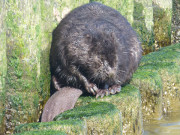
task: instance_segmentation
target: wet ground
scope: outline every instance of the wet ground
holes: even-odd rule
[[[161,118],[160,120],[154,120],[149,124],[144,124],[144,134],[142,135],[180,135],[180,106],[173,112],[169,113]]]

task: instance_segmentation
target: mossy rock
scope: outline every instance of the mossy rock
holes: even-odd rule
[[[161,48],[159,51],[153,52],[149,54],[144,56],[141,61],[140,66],[146,65],[149,64],[154,64],[156,63],[163,64],[163,62],[174,62],[180,64],[180,60],[179,62],[180,56],[180,44],[177,44],[173,45],[166,47]]]
[[[176,43],[178,44],[173,44],[169,46],[161,48],[160,50],[165,51],[175,51],[180,52],[180,43]]]
[[[86,105],[92,102],[108,102],[113,104],[120,110],[122,114],[123,124],[123,134],[125,133],[129,135],[132,134],[142,134],[143,127],[142,126],[141,100],[140,93],[138,89],[131,85],[125,85],[127,86],[123,87],[120,93],[114,95],[106,96],[102,98],[96,98],[91,96],[85,97],[80,97],[77,102],[76,104],[76,108],[78,106]]]
[[[83,119],[85,122],[86,120],[87,128],[87,134],[122,134],[122,129],[121,125],[122,123],[121,114],[119,110],[112,104],[110,104],[106,102],[94,102],[87,105],[74,108],[73,110],[69,110],[55,117],[54,121],[60,121],[66,119]]]
[[[38,94],[37,92],[15,92],[17,93],[11,92],[11,93],[7,93],[6,98],[7,96],[7,104],[5,105],[9,106],[8,110],[5,115],[5,116],[9,118],[7,119],[6,120],[7,125],[12,124],[13,122],[13,129],[9,129],[7,130],[13,132],[15,126],[20,125],[18,124],[26,123],[34,121],[38,121],[37,114],[39,113],[38,110],[39,99]],[[12,123],[11,122],[12,118],[13,119]]]
[[[7,114],[7,116],[3,115],[4,123],[6,123],[6,133],[12,134],[15,126],[21,123],[25,123],[36,122],[40,115],[40,109],[42,109],[42,104],[46,101],[49,94],[50,82],[49,59],[49,55],[52,33],[53,29],[60,21],[55,19],[61,16],[61,11],[65,9],[69,8],[70,10],[78,6],[89,2],[89,0],[61,0],[63,1],[55,0],[51,1],[51,0],[44,1],[42,0],[36,1],[32,0],[26,1],[8,0],[10,1],[0,1],[0,11],[2,10],[4,12],[0,12],[0,26],[3,21],[5,21],[5,24],[3,24],[4,34],[0,34],[0,40],[2,35],[7,37],[0,41],[1,42],[6,42],[2,45],[6,47],[4,57],[7,56],[7,69],[6,84],[5,88],[7,95],[5,96],[7,105],[6,105],[4,110],[0,111]],[[27,100],[29,92],[35,94],[35,100]],[[14,109],[9,102],[12,98],[16,100]],[[3,18],[1,18],[1,14],[5,14]],[[21,105],[16,104],[17,102],[21,102]],[[21,93],[26,95],[27,97],[22,96]],[[18,107],[21,110],[17,110]],[[3,69],[5,66],[5,62],[4,64]],[[62,10],[57,10],[60,8]],[[33,108],[30,112],[29,110]],[[2,125],[0,122],[0,127]],[[26,106],[30,106],[29,108]],[[0,120],[1,122],[1,115]]]
[[[80,120],[64,120],[60,121],[56,121],[46,122],[33,123],[29,123],[20,125],[15,128],[15,133],[19,133],[27,131],[34,131],[45,130],[43,131],[50,130],[62,131],[65,132],[67,134],[79,135],[86,134],[86,123],[84,121]]]
[[[157,72],[160,76],[162,80],[163,92],[163,112],[165,113],[169,111],[171,111],[177,107],[175,107],[178,103],[179,105],[180,95],[180,60],[179,62],[180,56],[180,44],[176,44],[171,46],[163,48],[159,51],[151,53],[143,57],[140,65],[139,70],[144,70],[152,72]]]
[[[134,10],[133,14],[134,20],[133,25],[132,25],[135,30],[140,37],[140,41],[142,42],[143,51],[144,49],[143,53],[146,54],[154,50],[154,42],[153,23],[153,13],[152,0],[135,0],[134,3]]]
[[[116,0],[90,0],[90,2],[95,2],[93,1],[101,3],[112,8],[117,10],[118,11],[127,19],[130,24],[134,23],[133,22],[133,15],[134,1],[132,0],[120,0],[122,1]]]
[[[171,26],[172,10],[172,0],[165,0],[167,1],[161,0],[157,1],[153,0],[153,16],[154,26],[154,30],[155,40],[158,46],[161,47],[166,46],[171,44]]]
[[[150,120],[151,119],[157,119],[161,117],[162,115],[162,90],[163,92],[162,85],[162,81],[160,75],[159,76],[158,72],[155,72],[143,70],[138,69],[133,75],[133,77],[130,83],[135,86],[138,87],[141,93],[142,100],[142,104],[143,120],[146,122]]]
[[[89,2],[89,0],[59,0],[61,1],[57,0],[53,0],[53,5],[47,5],[50,6],[53,8],[51,9],[53,12],[53,22],[55,25],[53,26],[57,26],[62,19],[72,10],[84,4],[90,3]],[[48,11],[45,11],[49,8],[45,7],[47,6],[45,5],[43,7],[45,13],[44,16],[47,17],[45,16],[49,15]],[[45,4],[46,4],[46,2],[41,2]],[[52,25],[53,24],[49,24],[51,27]],[[49,27],[48,25],[47,26]]]
[[[65,132],[53,130],[40,130],[38,131],[30,131],[14,134],[17,135],[67,135]]]
[[[0,24],[0,134],[3,134],[5,131],[5,121],[4,123],[5,117],[4,118],[5,114],[5,109],[6,111],[5,105],[5,101],[6,95],[5,97],[6,92],[5,85],[5,79],[7,71],[7,65],[6,48],[6,29],[5,20],[6,14],[5,1],[0,1],[0,21],[1,19]]]

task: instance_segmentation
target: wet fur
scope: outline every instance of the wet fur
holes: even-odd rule
[[[91,84],[95,84],[98,89],[104,89],[108,88],[112,86],[120,86],[128,82],[132,76],[133,73],[137,68],[142,55],[142,49],[139,41],[137,36],[135,32],[125,18],[117,11],[111,8],[96,2],[84,5],[75,9],[66,16],[60,23],[53,32],[52,37],[52,44],[50,52],[50,60],[51,82],[51,95],[55,92],[62,87],[68,86],[80,89],[85,93],[90,93],[88,89],[91,87]]]

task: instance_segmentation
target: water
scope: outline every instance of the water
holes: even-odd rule
[[[159,120],[154,120],[149,124],[145,124],[144,126],[144,130],[145,130],[143,135],[180,135],[180,107],[178,107],[176,108],[178,109],[173,112],[169,113]]]

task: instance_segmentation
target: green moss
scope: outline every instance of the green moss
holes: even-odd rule
[[[0,21],[1,19],[0,24],[0,134],[4,134],[5,128],[5,121],[4,123],[5,117],[5,102],[6,94],[5,83],[5,79],[7,72],[7,65],[6,48],[6,29],[5,18],[6,14],[5,1],[0,1]]]
[[[134,5],[134,1],[132,0],[120,0],[122,1],[116,0],[107,0],[109,1],[105,0],[90,0],[90,2],[95,2],[93,1],[99,2],[103,4],[111,7],[115,9],[121,13],[129,22],[131,25],[133,22],[133,12],[134,8],[133,10]]]
[[[141,104],[141,99],[139,90],[135,87],[131,85],[127,85],[124,87],[122,87],[122,89],[120,93],[114,95],[106,96],[102,98],[96,98],[91,96],[85,97],[80,97],[75,105],[78,106],[86,105],[93,102],[108,102],[115,105],[121,112],[122,113],[123,125],[123,133],[132,134],[141,134],[142,132],[143,126],[142,128],[142,123]]]
[[[49,61],[49,55],[50,51],[52,34],[53,28],[54,28],[56,23],[55,22],[53,16],[53,11],[54,1],[49,0],[46,2],[43,0],[41,0],[40,3],[41,21],[41,25],[39,26],[37,26],[36,30],[38,33],[40,28],[40,39],[38,43],[40,46],[39,51],[40,49],[40,54],[39,52],[40,57],[40,61],[39,66],[40,66],[39,75],[39,81],[38,79],[39,85],[38,92],[41,97],[40,99],[41,105],[42,106],[49,96],[50,84],[50,78]]]
[[[143,57],[139,68],[138,70],[146,71],[151,72],[157,72],[160,76],[162,81],[163,91],[163,100],[162,102],[163,112],[166,113],[171,110],[172,112],[172,110],[177,107],[172,107],[178,104],[180,99],[179,95],[180,91],[180,78],[180,61],[179,63],[180,56],[179,47],[180,49],[180,44],[176,44],[171,46],[170,46],[160,49],[160,51],[154,52],[147,55]]]
[[[84,4],[90,3],[89,2],[89,0],[64,0],[58,1],[60,0],[54,0],[54,4],[53,9],[55,11],[54,14],[54,19],[53,17],[54,21],[54,23],[55,25],[53,26],[57,26],[58,24],[61,20],[61,19],[65,17],[65,15],[75,8],[76,8]],[[45,8],[46,10],[46,7]]]
[[[132,24],[133,27],[140,37],[140,41],[142,42],[142,46],[144,51],[144,55],[145,54],[149,52],[154,50],[153,44],[154,46],[154,35],[152,31],[147,29],[147,25],[145,21],[146,17],[146,15],[149,13],[145,14],[144,11],[145,9],[143,8],[147,8],[143,5],[143,2],[136,2],[135,0],[134,5],[134,11],[133,15],[134,19],[133,26]]]
[[[134,18],[137,20],[141,20],[142,21],[145,19],[145,15],[144,17],[143,12],[144,8],[142,3],[135,2],[134,13]]]
[[[159,48],[165,46],[166,46],[171,44],[171,13],[168,13],[172,11],[168,11],[171,9],[164,9],[159,6],[158,5],[154,3],[153,6],[153,12],[154,24],[154,28],[155,40]]]
[[[122,89],[120,93],[113,95],[115,99],[117,97],[124,98],[131,97],[131,96],[135,98],[136,96],[136,98],[140,98],[140,94],[139,91],[135,86],[131,85],[127,85],[123,87],[122,88]]]
[[[138,87],[141,92],[142,102],[143,119],[146,123],[147,122],[151,119],[157,119],[161,117],[162,115],[162,89],[162,81],[160,75],[159,76],[158,72],[146,71],[147,70],[138,69],[133,75],[133,77],[130,83],[135,86]]]
[[[173,62],[159,62],[155,63],[151,63],[142,65],[144,66],[139,67],[140,69],[140,70],[157,71],[161,77],[163,86],[163,108],[164,113],[168,112],[168,110],[173,110],[173,106],[177,105],[177,103],[179,103],[180,98],[178,93],[180,93],[180,84],[179,86],[180,78],[180,67],[177,63]]]
[[[7,70],[8,70],[6,78],[6,83],[7,97],[6,95],[7,103],[7,109],[6,113],[10,116],[6,119],[7,127],[7,132],[13,132],[14,126],[20,123],[37,121],[38,117],[39,101],[39,96],[37,92],[40,86],[39,83],[40,61],[40,48],[41,32],[40,9],[40,5],[39,1],[29,1],[31,2],[23,1],[10,0],[6,1],[6,5],[7,15],[5,19],[6,23],[6,30],[7,38],[6,42],[7,50],[6,48],[7,56]]]
[[[147,80],[145,81],[148,85],[149,84],[150,87],[154,88],[154,90],[158,89],[162,89],[162,83],[160,75],[156,72],[142,70],[138,69],[133,75],[133,77],[131,81],[132,83],[132,81],[141,80]]]
[[[67,111],[61,114],[56,117],[55,118],[56,122],[58,120],[64,119],[75,118],[75,119],[77,118],[88,117],[96,115],[101,115],[105,114],[110,113],[115,110],[115,106],[111,104],[104,102],[99,102],[95,103],[95,102],[88,105],[79,107],[78,107],[72,110]]]
[[[180,44],[174,44],[176,45],[172,45],[172,46],[160,49],[160,51],[154,52],[147,55],[143,57],[140,64],[141,66],[145,65],[152,64],[153,67],[154,63],[156,65],[160,65],[158,66],[162,65],[162,67],[167,66],[171,63],[175,62],[178,63],[179,63],[180,55],[180,50],[179,52]],[[169,64],[167,63],[168,61],[169,63]]]
[[[180,2],[179,0],[173,0],[172,3],[173,3],[172,6],[172,24],[171,22],[172,30],[171,32],[172,36],[171,43],[179,43],[180,39],[180,37],[178,35],[178,30],[179,32],[178,26],[178,22],[180,22],[179,14],[180,12],[179,6]]]
[[[67,135],[67,134],[61,131],[49,130],[44,130],[46,131],[42,130],[38,130],[40,131],[29,131],[21,133],[14,134],[17,135]]]
[[[87,125],[87,134],[92,134],[90,133],[99,134],[121,134],[122,132],[121,124],[122,122],[120,118],[121,118],[119,110],[112,104],[110,104],[106,102],[94,102],[87,105],[74,108],[73,110],[69,110],[57,116],[56,116],[54,120],[59,121],[59,120],[70,119],[83,119],[86,121]]]
[[[69,120],[53,121],[49,122],[33,123],[23,124],[19,126],[18,125],[15,129],[15,133],[20,133],[26,131],[37,131],[42,130],[46,131],[51,130],[62,131],[68,134],[77,134],[77,135],[81,134],[85,134],[86,132],[86,125],[84,121],[80,120],[74,120],[73,119]]]
[[[171,49],[169,48],[170,50],[166,49],[161,51],[151,53],[143,57],[139,68],[141,70],[156,71],[160,74],[161,78],[164,78],[165,80],[165,74],[169,76],[173,76],[174,77],[173,79],[177,84],[179,81],[180,71],[179,60],[180,56],[180,52],[175,51],[171,51]],[[166,79],[168,79],[167,77]]]
[[[178,44],[173,44],[169,46],[161,48],[160,51],[171,51],[180,52],[180,43],[176,43]]]

